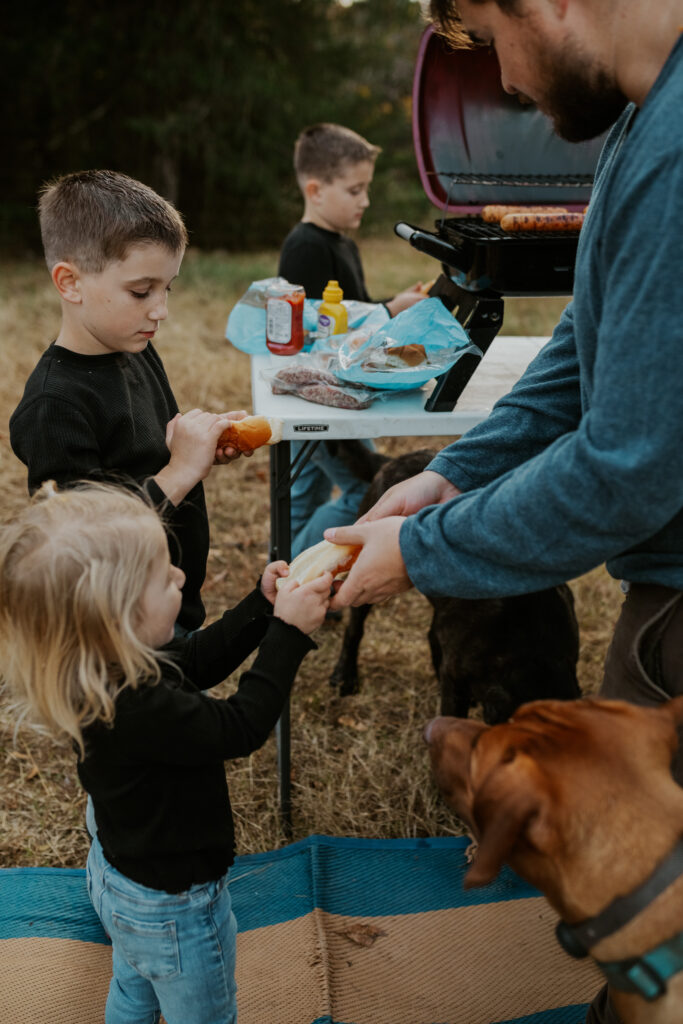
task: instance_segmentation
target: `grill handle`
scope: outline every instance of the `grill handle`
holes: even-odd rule
[[[452,264],[454,255],[458,255],[460,249],[433,233],[404,222],[397,222],[394,227],[395,234],[400,238],[406,241],[417,250],[445,263]]]

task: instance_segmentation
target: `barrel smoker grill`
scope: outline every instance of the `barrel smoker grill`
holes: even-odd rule
[[[508,233],[481,218],[482,207],[490,203],[523,206],[560,205],[571,211],[582,211],[589,200],[602,138],[579,144],[568,144],[553,133],[551,123],[532,105],[523,105],[503,91],[497,59],[488,49],[452,50],[428,28],[422,39],[418,55],[413,90],[413,137],[420,176],[427,198],[443,212],[432,231],[401,222],[394,227],[397,235],[441,263],[442,272],[429,293],[438,296],[467,330],[473,342],[485,353],[503,324],[504,296],[571,295],[579,232]],[[451,411],[480,361],[480,356],[464,355],[437,383],[425,406],[428,411]]]

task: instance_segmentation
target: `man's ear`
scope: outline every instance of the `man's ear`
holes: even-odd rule
[[[490,774],[474,798],[472,810],[479,838],[477,853],[473,863],[465,876],[464,885],[468,888],[484,885],[494,880],[517,843],[524,835],[531,820],[537,817],[544,805],[543,791],[532,761],[520,754],[499,764]]]
[[[74,264],[63,261],[54,265],[51,272],[51,276],[61,298],[72,303],[80,304],[82,300],[80,288],[80,275],[77,268]]]

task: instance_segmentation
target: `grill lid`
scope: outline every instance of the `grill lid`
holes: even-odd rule
[[[590,197],[593,175],[604,136],[580,144],[568,143],[554,133],[551,122],[532,105],[524,105],[503,90],[496,54],[487,49],[453,50],[429,27],[422,37],[416,65],[413,89],[413,138],[421,181],[428,199],[442,211],[455,214],[477,214],[486,203],[542,204],[563,205],[570,209],[583,209]]]

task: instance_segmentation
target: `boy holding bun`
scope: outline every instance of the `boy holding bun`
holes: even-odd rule
[[[281,250],[278,274],[292,283],[303,285],[308,298],[320,298],[329,280],[337,280],[345,299],[370,302],[358,248],[347,232],[357,229],[370,202],[369,195],[376,159],[381,150],[347,127],[331,123],[319,123],[304,129],[296,140],[294,151],[294,167],[298,184],[304,198],[304,210],[301,220],[286,237]],[[344,448],[338,449],[334,442],[320,444],[291,488],[292,556],[320,541],[325,528],[353,523],[367,486],[354,472],[351,462],[340,457],[350,442],[343,442]],[[425,297],[420,281],[383,303],[392,317]],[[334,484],[340,488],[341,496],[335,501],[330,500]]]
[[[147,186],[123,174],[103,169],[66,174],[42,189],[38,207],[46,262],[61,302],[62,318],[59,334],[41,356],[26,385],[24,393],[10,420],[10,439],[14,452],[27,467],[29,492],[33,493],[48,478],[63,487],[79,480],[107,480],[134,487],[141,485],[164,514],[172,560],[186,575],[177,627],[183,632],[198,629],[206,616],[200,593],[205,574],[209,543],[208,519],[202,482],[215,462],[227,462],[237,454],[231,446],[216,449],[218,440],[230,420],[243,417],[243,411],[218,415],[195,409],[181,415],[153,340],[167,314],[167,295],[179,271],[188,239],[179,211]]]

